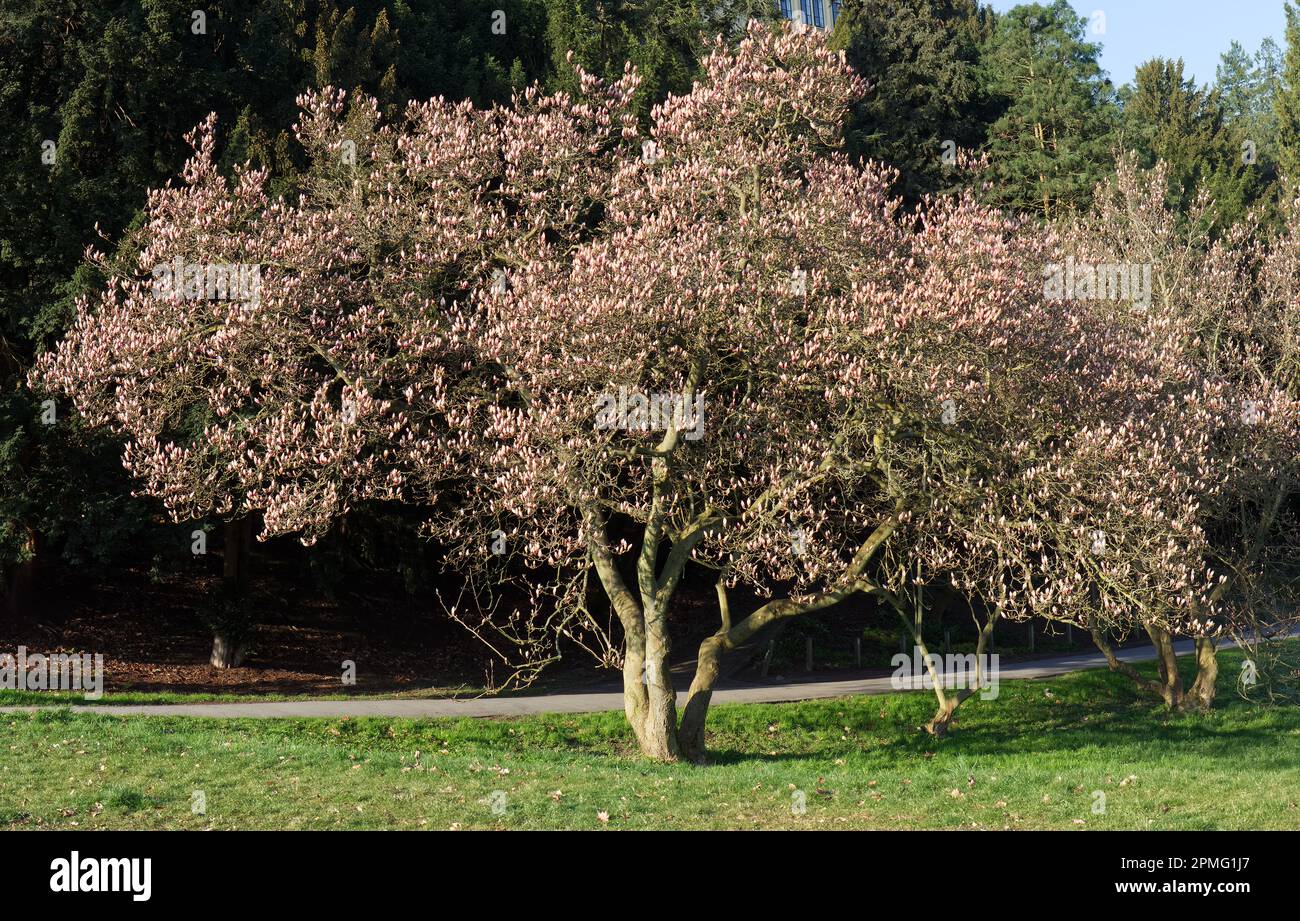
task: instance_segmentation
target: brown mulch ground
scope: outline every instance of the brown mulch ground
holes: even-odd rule
[[[372,694],[475,689],[493,686],[508,677],[480,642],[445,616],[432,598],[426,604],[400,593],[380,595],[386,580],[377,577],[344,597],[328,598],[318,589],[293,583],[269,565],[251,591],[248,603],[259,623],[242,667],[222,670],[208,665],[212,637],[198,610],[222,589],[218,575],[197,570],[152,576],[146,569],[120,571],[95,583],[71,573],[45,572],[37,583],[43,594],[22,619],[0,615],[0,652],[14,652],[20,644],[33,653],[101,653],[105,661],[105,689],[110,692],[141,691],[205,694]],[[687,670],[701,639],[716,628],[716,602],[710,585],[683,586],[674,608],[674,660]],[[820,631],[813,622],[817,670],[822,674],[852,666],[852,638],[876,620],[861,607],[824,617]],[[595,668],[586,656],[578,652],[545,672],[535,689],[617,682],[617,674]],[[755,678],[767,637],[723,662],[726,676]],[[792,634],[781,640],[786,661],[774,662],[772,676],[803,674],[803,639]],[[341,681],[343,661],[356,662],[357,684],[345,687]],[[732,609],[749,611],[763,601],[736,592]]]
[[[375,693],[437,687],[482,686],[487,677],[488,659],[482,647],[460,627],[447,621],[434,608],[421,612],[409,598],[360,598],[330,601],[316,596],[269,603],[254,588],[252,604],[259,621],[250,651],[242,667],[222,670],[208,665],[212,637],[197,612],[198,605],[220,585],[213,577],[173,578],[158,584],[143,572],[126,571],[107,583],[67,588],[49,579],[50,595],[40,599],[38,614],[20,619],[0,619],[0,651],[14,651],[21,644],[31,652],[85,652],[105,655],[105,690],[240,694],[281,693]],[[340,680],[343,660],[356,662],[357,685],[344,687]]]

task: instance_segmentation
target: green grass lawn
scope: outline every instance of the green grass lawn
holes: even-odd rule
[[[0,706],[50,706],[52,702],[87,706],[207,703],[237,703],[324,700],[436,699],[452,697],[472,697],[489,695],[485,688],[463,685],[451,687],[426,687],[404,690],[370,693],[366,692],[344,693],[223,693],[132,690],[118,691],[105,690],[100,698],[88,700],[81,691],[31,691],[0,688]]]
[[[710,715],[712,766],[647,764],[638,757],[619,713],[500,720],[227,720],[74,714],[60,707],[33,714],[0,714],[0,828],[222,829],[447,828],[483,829],[724,828],[1300,829],[1300,708],[1242,701],[1232,686],[1241,654],[1225,651],[1219,704],[1211,715],[1169,715],[1136,694],[1127,681],[1099,670],[1039,681],[1005,681],[997,701],[969,700],[952,737],[936,741],[916,729],[932,711],[933,697],[918,693],[775,705],[720,706]],[[192,813],[195,791],[203,791],[206,815]]]

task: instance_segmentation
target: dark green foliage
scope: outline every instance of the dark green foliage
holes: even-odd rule
[[[1023,4],[1000,16],[982,55],[986,90],[998,100],[1001,113],[990,129],[989,148],[994,199],[1000,204],[1051,219],[1086,204],[1097,181],[1110,166],[1111,131],[1115,120],[1114,92],[1099,63],[1099,46],[1087,40],[1087,21],[1076,13],[1066,0],[1055,0],[1050,4]]]
[[[1229,124],[1220,91],[1199,88],[1184,76],[1183,62],[1155,58],[1137,68],[1133,87],[1124,87],[1120,145],[1137,152],[1144,167],[1153,166],[1158,159],[1168,165],[1172,199],[1180,211],[1186,211],[1200,187],[1209,190],[1216,199],[1219,223],[1227,224],[1239,219],[1268,183],[1267,167],[1259,164],[1257,140],[1249,149],[1242,149],[1248,138]]]
[[[409,99],[443,95],[488,104],[543,76],[550,59],[542,40],[546,12],[541,0],[230,0],[205,6],[201,23],[192,3],[175,0],[11,0],[0,21],[0,184],[6,192],[0,215],[0,563],[10,579],[16,565],[36,551],[78,562],[127,554],[133,547],[126,535],[145,527],[147,504],[135,501],[110,444],[75,431],[71,407],[60,405],[55,426],[38,423],[41,396],[27,391],[23,379],[34,355],[57,339],[71,320],[75,298],[96,283],[81,265],[87,245],[110,246],[140,217],[148,189],[172,180],[189,152],[183,136],[214,110],[222,127],[222,164],[228,168],[246,159],[273,168],[275,192],[292,191],[296,175],[291,130],[300,92],[327,84],[372,93],[392,115]],[[504,14],[503,28],[493,29],[497,10]]]
[[[94,226],[115,235],[141,205],[145,186],[176,166],[169,153],[192,122],[204,71],[199,58],[183,45],[179,3],[96,6],[78,2],[29,2],[14,5],[0,24],[0,180],[6,191],[5,209],[0,210],[0,335],[4,352],[0,431],[0,559],[11,569],[35,552],[53,550],[72,562],[104,561],[130,544],[128,537],[143,524],[142,505],[129,499],[129,485],[110,449],[74,430],[70,406],[56,406],[56,424],[45,425],[38,397],[27,392],[21,380],[34,351],[57,335],[71,316],[73,298],[94,281],[78,268],[84,247],[94,241]]]
[[[1274,106],[1278,136],[1279,159],[1283,176],[1293,185],[1300,181],[1300,8],[1287,1],[1285,8],[1286,12],[1286,47],[1280,84],[1275,95]]]
[[[394,81],[397,98],[424,100],[438,95],[453,99],[470,98],[480,107],[495,101],[506,102],[512,93],[545,76],[550,61],[543,39],[546,27],[546,9],[543,0],[389,0],[368,5],[377,10],[388,8],[388,21],[400,47],[395,52],[396,71]],[[493,29],[496,11],[504,14],[499,33]],[[361,22],[376,21],[378,12],[370,19],[361,16]]]
[[[1234,41],[1216,69],[1215,87],[1219,92],[1226,119],[1243,137],[1253,139],[1264,154],[1275,162],[1277,157],[1277,125],[1274,104],[1281,85],[1282,69],[1282,51],[1271,38],[1266,38],[1252,56],[1238,42]]]
[[[571,91],[577,88],[573,65],[610,79],[622,74],[626,60],[633,63],[644,80],[636,99],[638,113],[645,120],[652,106],[670,94],[686,93],[698,72],[698,63],[707,52],[706,44],[719,35],[734,39],[749,17],[769,19],[775,18],[775,4],[765,0],[547,0],[546,43],[551,55],[552,88]]]
[[[854,111],[848,130],[849,150],[857,157],[885,162],[901,170],[902,191],[909,197],[949,189],[958,176],[941,157],[944,141],[952,141],[957,147],[974,150],[984,146],[988,126],[990,101],[980,82],[979,51],[992,31],[993,15],[974,0],[847,0],[835,26],[833,43],[845,51],[848,63],[871,84],[872,89]]]

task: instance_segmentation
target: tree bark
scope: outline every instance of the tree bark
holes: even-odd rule
[[[623,671],[625,714],[643,754],[655,760],[673,761],[679,758],[675,695],[667,668],[666,652],[649,646],[640,633],[629,634],[625,631],[626,642]]]
[[[1127,676],[1140,688],[1159,697],[1169,711],[1206,710],[1211,707],[1216,694],[1218,670],[1216,645],[1210,637],[1195,638],[1196,676],[1190,688],[1185,689],[1179,670],[1173,635],[1163,628],[1148,625],[1146,629],[1155,649],[1159,680],[1146,679],[1130,663],[1119,661],[1097,626],[1090,623],[1090,630],[1095,644],[1106,657],[1111,671]]]
[[[668,668],[669,647],[665,628],[660,624],[648,625],[645,656],[645,669],[646,709],[639,738],[643,752],[654,760],[675,761],[680,755],[677,730],[676,699]],[[658,620],[663,621],[663,616],[659,615]]]
[[[6,612],[9,617],[16,618],[24,616],[28,611],[37,580],[39,552],[38,537],[35,531],[29,527],[24,527],[24,548],[28,557],[23,561],[4,568],[3,599]]]
[[[210,662],[211,666],[223,669],[239,667],[244,662],[245,648],[245,642],[242,637],[238,637],[233,633],[214,631]]]
[[[719,674],[722,653],[725,647],[725,637],[715,634],[702,643],[699,652],[696,669],[683,713],[679,734],[682,756],[695,763],[704,763],[707,758],[705,727],[713,687]]]
[[[1213,704],[1217,688],[1218,667],[1216,646],[1212,638],[1199,637],[1195,639],[1197,671],[1193,684],[1188,690],[1183,705],[1184,709],[1209,710]]]
[[[645,680],[645,658],[643,633],[638,629],[630,629],[625,626],[624,631],[625,649],[623,667],[624,703],[625,715],[643,749],[643,725],[649,709],[648,690]]]
[[[985,685],[984,661],[992,634],[999,616],[999,612],[996,608],[981,628],[977,637],[976,656],[976,670],[974,683],[970,687],[953,689],[955,693],[949,695],[943,685],[943,679],[934,668],[923,636],[921,615],[918,607],[914,630],[914,642],[923,657],[932,680],[938,704],[935,714],[924,727],[927,733],[942,738],[948,734],[957,709]],[[906,617],[900,608],[899,613],[906,624]]]
[[[1173,635],[1159,626],[1147,625],[1147,633],[1151,639],[1157,655],[1157,665],[1161,681],[1160,694],[1168,710],[1178,709],[1182,707],[1184,690],[1173,643]]]
[[[1140,674],[1132,664],[1118,659],[1106,638],[1102,629],[1095,621],[1090,619],[1088,626],[1093,642],[1106,658],[1109,667],[1112,672],[1124,675],[1132,680],[1138,687],[1163,699],[1165,695],[1165,690],[1162,682],[1149,679]]]
[[[587,536],[588,550],[593,566],[623,629],[624,639],[623,685],[625,714],[643,754],[657,760],[672,761],[678,758],[675,697],[667,670],[668,647],[665,617],[649,617],[621,573],[606,535],[604,513],[593,505],[583,505],[582,510]],[[642,582],[642,597],[651,599],[651,605],[664,605],[671,592],[656,591],[653,585]],[[655,550],[643,545],[641,557],[651,563],[638,562],[638,577],[645,580],[648,565],[653,566]],[[647,534],[647,543],[655,540],[655,534]]]
[[[819,593],[803,603],[781,598],[771,601],[733,625],[721,579],[718,588],[722,625],[719,631],[701,643],[695,674],[688,695],[678,735],[680,755],[700,764],[707,759],[705,728],[712,690],[718,676],[723,652],[741,647],[766,627],[787,619],[827,608],[859,592],[874,592],[877,588],[861,576],[867,565],[898,525],[900,516],[896,515],[877,527],[860,547],[847,568],[841,586]]]
[[[246,614],[247,592],[249,577],[249,560],[252,540],[253,521],[249,515],[225,522],[223,530],[223,591],[225,604],[219,622],[213,625],[213,638],[210,656],[210,666],[221,669],[239,667],[244,660],[251,617],[241,624],[229,616],[232,611],[239,611]]]

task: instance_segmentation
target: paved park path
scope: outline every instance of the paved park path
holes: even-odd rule
[[[524,696],[459,699],[358,699],[257,702],[120,705],[73,705],[72,711],[105,714],[226,718],[457,717],[508,717],[547,713],[576,713],[623,710],[621,689],[604,690]],[[891,693],[897,690],[889,673],[830,681],[811,679],[781,683],[725,682],[713,692],[712,703],[767,703]],[[1105,667],[1106,661],[1099,651],[1036,659],[999,667],[999,681],[1045,678],[1085,669]],[[1152,646],[1116,650],[1117,658],[1131,663],[1154,659]],[[1175,644],[1180,655],[1191,651],[1194,644],[1189,639]],[[921,689],[921,679],[904,679],[903,688]],[[34,711],[40,707],[0,707],[0,712]],[[684,703],[684,690],[678,689],[679,704]]]

